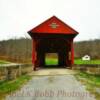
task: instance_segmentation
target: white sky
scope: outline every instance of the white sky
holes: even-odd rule
[[[0,0],[0,40],[12,38],[19,37],[25,37],[25,36],[29,37],[27,33],[27,31],[36,26],[47,19],[54,15],[56,16],[72,27],[80,33],[75,39],[76,41],[85,40],[91,39],[100,38],[100,0]]]

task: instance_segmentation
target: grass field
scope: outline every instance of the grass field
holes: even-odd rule
[[[0,100],[3,100],[1,98],[4,98],[5,95],[10,93],[18,89],[25,83],[29,80],[31,79],[31,77],[27,75],[22,75],[24,76],[21,76],[18,78],[14,80],[10,81],[6,81],[0,82],[0,96]]]
[[[76,64],[100,64],[100,59],[87,61],[84,61],[80,59],[75,59],[74,62]]]
[[[47,58],[49,59],[45,59],[45,64],[48,65],[58,65],[58,59],[54,58]]]
[[[92,74],[89,74],[84,72],[79,72],[76,76],[76,77],[80,82],[86,86],[87,90],[89,90],[91,93],[94,94],[96,98],[96,100],[100,100],[100,75],[92,75]],[[98,91],[97,90],[98,89]],[[99,91],[99,92],[98,92]]]
[[[0,60],[0,64],[7,64],[11,62],[9,62],[4,60]]]
[[[76,64],[100,64],[100,59],[92,60],[88,61],[84,61],[80,59],[75,59],[74,62]],[[48,65],[58,65],[58,59],[54,58],[48,58],[46,59],[45,60],[45,64]],[[2,60],[0,60],[0,64],[5,64],[12,63],[7,61]]]
[[[84,61],[80,59],[75,59],[74,62],[74,64],[100,64],[100,59],[87,61]],[[52,58],[47,58],[49,59],[45,59],[45,64],[48,65],[57,65],[58,63],[58,59]]]

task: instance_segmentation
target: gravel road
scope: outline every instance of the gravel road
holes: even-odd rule
[[[95,100],[94,96],[90,94],[89,93],[81,83],[80,85],[80,81],[79,83],[74,76],[74,75],[53,75],[49,76],[36,76],[34,77],[25,85],[18,91],[14,92],[16,93],[11,93],[11,95],[8,95],[6,98],[6,100]]]

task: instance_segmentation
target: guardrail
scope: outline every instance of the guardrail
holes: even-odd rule
[[[0,81],[7,80],[17,79],[15,78],[18,77],[24,74],[26,74],[32,71],[32,64],[17,64],[14,63],[10,64],[4,64],[0,65]]]
[[[91,74],[100,75],[100,64],[75,64],[73,67],[74,70],[78,70],[86,72]]]

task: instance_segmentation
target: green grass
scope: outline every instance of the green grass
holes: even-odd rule
[[[31,79],[31,77],[27,75],[22,75],[24,76],[21,76],[15,80],[9,81],[0,82],[0,97],[2,97],[2,98],[7,94],[11,93],[16,90],[18,89],[25,83],[29,80]]]
[[[80,59],[75,59],[74,62],[76,64],[100,64],[100,59],[92,60],[88,61],[84,61]],[[54,58],[49,58],[45,59],[45,64],[48,65],[57,65],[58,63],[58,59]]]
[[[74,62],[76,64],[100,64],[100,59],[96,60],[84,61],[80,59],[75,59]]]
[[[0,60],[0,64],[7,64],[11,62],[9,62],[4,60]]]
[[[54,58],[48,58],[46,59],[45,60],[45,64],[48,65],[58,65],[58,59]]]
[[[92,60],[88,61],[84,61],[80,59],[75,59],[74,62],[76,64],[81,64],[79,65],[84,64],[100,64],[100,59]],[[46,59],[45,60],[45,64],[48,65],[58,65],[58,59],[54,58],[48,58]]]
[[[96,88],[99,88],[100,90],[100,75],[94,75],[83,72],[78,72],[80,73],[76,75],[76,78],[80,81],[86,86],[87,90],[88,90],[93,94],[95,95],[96,99],[96,100],[100,100],[100,95],[96,90]]]

